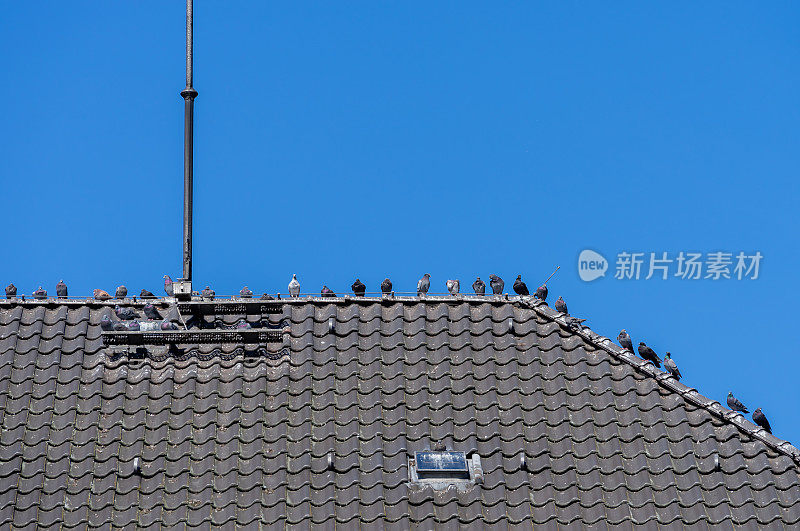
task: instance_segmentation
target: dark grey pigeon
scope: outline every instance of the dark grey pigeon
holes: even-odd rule
[[[676,364],[672,358],[670,352],[667,352],[663,361],[665,369],[678,381],[682,376]]]
[[[143,308],[144,313],[147,318],[153,320],[161,320],[162,318],[156,307],[152,304],[146,304]]]
[[[365,297],[366,286],[357,278],[353,284],[352,284],[351,288],[354,294],[358,297]]]
[[[128,327],[126,323],[122,321],[118,321],[113,324],[113,330],[116,331],[128,331]]]
[[[178,328],[176,324],[168,320],[163,320],[160,325],[160,329],[164,331],[175,330],[179,329]]]
[[[661,363],[660,359],[653,349],[648,346],[643,342],[640,342],[638,348],[639,354],[644,360],[649,361],[659,368],[661,367]]]
[[[215,297],[215,291],[210,288],[211,287],[207,286],[202,290],[201,294],[204,299],[209,300],[213,300]]]
[[[538,287],[535,293],[535,297],[545,302],[548,294],[548,289],[546,285],[541,285],[543,286]]]
[[[752,415],[753,420],[756,424],[764,429],[769,433],[772,433],[770,424],[760,408],[757,408]]]
[[[565,319],[568,326],[571,330],[578,331],[583,329],[583,324],[587,319],[583,319],[575,318],[571,316],[567,315]]]
[[[116,288],[115,297],[117,299],[123,299],[127,297],[128,290],[127,289],[124,285],[121,285]]]
[[[5,291],[7,299],[15,298],[17,294],[17,288],[13,285],[15,284],[11,283],[5,289]]]
[[[115,305],[114,310],[115,313],[118,318],[125,321],[129,321],[137,318],[138,314],[131,308],[127,307],[123,308],[118,305]]]
[[[498,276],[491,274],[489,278],[490,278],[490,286],[492,289],[493,294],[502,294],[504,289],[504,281]]]
[[[521,279],[521,275],[518,276],[513,285],[513,291],[519,295],[526,296],[530,295],[529,291],[525,283]]]
[[[260,298],[260,300],[274,300],[274,297],[264,292]]]
[[[565,302],[561,296],[559,296],[554,305],[556,311],[563,313],[567,315],[568,315],[568,311],[567,306]]]
[[[63,299],[67,298],[68,294],[68,290],[66,285],[63,280],[60,280],[56,286],[56,292],[57,296],[59,299]]]
[[[392,292],[392,288],[393,286],[391,281],[389,278],[385,278],[383,282],[381,284],[381,289],[382,293],[387,294],[391,293]]]
[[[430,286],[430,275],[426,273],[418,282],[417,288],[417,292],[418,296],[423,294],[427,294]]]
[[[102,330],[105,331],[111,331],[113,328],[113,323],[108,315],[104,315],[101,319],[100,324]]]
[[[727,400],[727,405],[731,410],[740,412],[745,413],[749,413],[748,409],[744,406],[742,402],[735,398],[731,391],[728,393]]]
[[[634,352],[631,338],[629,334],[627,333],[625,329],[622,329],[617,338],[620,345],[625,349],[632,353]]]
[[[237,324],[237,329],[248,329],[252,328],[252,326],[249,322],[245,321],[242,321]]]
[[[173,297],[174,295],[174,289],[173,282],[170,276],[168,275],[164,275],[164,289],[168,296]]]
[[[472,287],[476,295],[485,295],[486,285],[480,278],[481,277],[477,277],[475,281],[473,282]]]
[[[37,290],[33,292],[33,298],[36,299],[45,299],[47,298],[47,294],[46,289],[45,291],[41,285]]]
[[[152,293],[145,289],[142,289],[140,293],[140,298],[145,299],[154,299],[157,297]]]
[[[247,286],[245,286],[241,289],[239,294],[241,298],[252,298],[253,293],[252,292]]]
[[[128,331],[139,331],[140,329],[140,324],[137,320],[133,320],[128,323],[127,326]]]
[[[321,291],[321,297],[329,297],[331,298],[336,297],[336,294],[325,285],[324,285]]]

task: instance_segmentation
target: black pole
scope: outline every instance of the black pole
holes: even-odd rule
[[[183,279],[191,282],[192,274],[192,222],[193,200],[193,120],[194,100],[198,94],[192,85],[192,63],[193,25],[192,0],[187,0],[186,7],[186,87],[180,93],[185,101],[184,142],[184,221],[183,244]]]

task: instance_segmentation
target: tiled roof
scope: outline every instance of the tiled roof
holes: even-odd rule
[[[153,347],[146,355],[121,354],[103,344],[99,322],[113,307],[96,301],[3,301],[0,305],[0,528],[127,526],[311,526],[419,528],[568,526],[800,526],[799,451],[616,347],[588,330],[573,332],[547,306],[535,306],[529,299],[480,297],[401,299],[309,299],[282,301],[282,313],[262,317],[275,326],[290,325],[284,346],[253,353],[239,345],[203,345],[172,353]],[[481,456],[484,482],[467,488],[436,490],[408,482],[408,458],[442,441],[449,448]],[[141,461],[141,476],[132,472],[136,457]],[[230,325],[243,317],[216,318]],[[332,451],[334,471],[326,464]]]

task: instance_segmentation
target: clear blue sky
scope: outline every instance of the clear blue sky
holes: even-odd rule
[[[661,353],[672,351],[689,385],[722,402],[730,389],[752,410],[761,405],[777,435],[800,445],[797,312],[800,109],[800,6],[796,3],[624,3],[600,10],[589,4],[379,3],[309,3],[213,2],[195,1],[196,168],[194,274],[197,289],[209,284],[220,294],[236,293],[245,283],[257,292],[285,292],[291,273],[297,273],[305,291],[318,291],[323,283],[343,293],[357,275],[373,290],[389,275],[398,290],[413,290],[421,273],[430,272],[435,290],[443,291],[446,278],[459,278],[465,289],[477,275],[500,274],[509,285],[520,272],[532,288],[561,265],[550,285],[552,299],[563,294],[573,314],[585,317],[594,330],[614,338],[622,327]],[[162,274],[180,277],[184,59],[184,3],[178,1],[6,3],[0,9],[0,84],[4,247],[0,283],[14,282],[24,294],[64,279],[75,296],[125,283],[133,293],[144,287],[160,293]],[[614,280],[613,271],[591,284],[579,280],[576,257],[584,247],[597,250],[613,262],[618,252],[762,252],[759,280]]]

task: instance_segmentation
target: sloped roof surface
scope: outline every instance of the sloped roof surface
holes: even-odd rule
[[[691,390],[613,348],[590,332],[580,336],[553,320],[554,311],[521,301],[470,297],[426,300],[296,300],[283,303],[283,314],[267,316],[271,324],[291,324],[285,352],[249,356],[239,346],[211,345],[191,348],[178,356],[154,350],[143,358],[113,354],[103,345],[99,321],[112,307],[98,302],[3,302],[0,306],[0,528],[127,526],[284,526],[433,528],[463,525],[530,528],[536,524],[597,527],[670,526],[792,526],[800,523],[800,486],[795,449]],[[408,458],[442,440],[447,448],[479,454],[485,475],[483,485],[439,491],[408,484]],[[132,474],[134,457],[142,461],[142,476]],[[334,451],[335,470],[327,470],[327,456]],[[335,318],[335,332],[329,332],[328,319]]]

